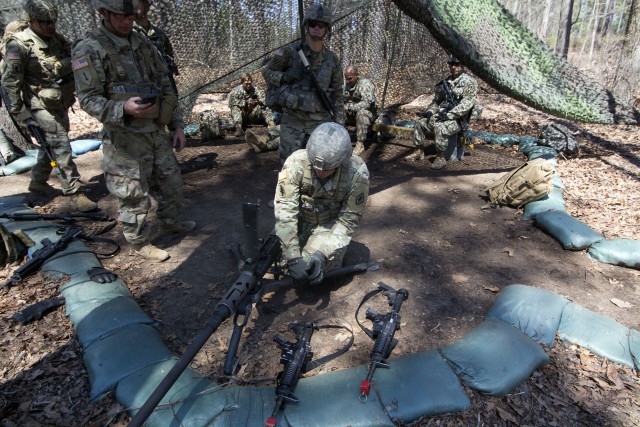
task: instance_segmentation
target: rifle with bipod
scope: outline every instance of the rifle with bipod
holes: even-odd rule
[[[380,281],[377,289],[368,293],[361,302],[356,311],[356,320],[358,324],[367,335],[375,341],[371,354],[371,358],[366,379],[362,381],[360,398],[361,402],[365,403],[370,392],[371,382],[373,376],[377,368],[389,368],[390,366],[386,359],[390,356],[398,341],[394,336],[395,332],[400,329],[400,322],[401,318],[399,312],[403,302],[407,300],[408,296],[408,291],[403,288],[397,291],[390,286]],[[366,319],[372,321],[372,330],[366,328],[358,319],[358,313],[363,304],[371,298],[381,292],[387,297],[389,305],[392,307],[390,312],[383,315],[370,308],[366,311]]]
[[[280,363],[285,367],[279,375],[275,392],[276,402],[271,415],[265,423],[265,427],[276,427],[276,420],[279,410],[287,403],[299,404],[299,398],[295,396],[294,392],[301,375],[345,353],[353,345],[354,336],[352,331],[347,327],[338,325],[317,325],[315,321],[308,323],[289,323],[289,330],[293,331],[296,337],[296,342],[290,342],[278,334],[273,340],[281,350]],[[352,333],[349,342],[339,350],[315,361],[312,360],[314,355],[310,342],[314,331],[326,328],[342,328]]]

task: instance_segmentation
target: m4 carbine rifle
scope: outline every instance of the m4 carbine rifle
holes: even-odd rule
[[[366,378],[361,384],[361,389],[360,400],[365,403],[370,392],[371,382],[373,376],[377,368],[389,368],[390,366],[386,359],[390,356],[398,341],[394,336],[395,332],[400,329],[400,322],[401,318],[399,312],[403,303],[408,297],[408,291],[403,288],[397,291],[383,282],[379,282],[377,289],[368,293],[361,302],[356,312],[356,320],[358,324],[367,335],[375,341],[371,354],[371,360]],[[358,321],[358,313],[363,304],[371,298],[381,292],[388,298],[388,304],[392,307],[390,312],[383,315],[369,308],[366,312],[366,318],[372,322],[372,330],[368,329]]]
[[[26,124],[28,130],[34,137],[40,146],[45,152],[50,161],[50,165],[57,170],[60,175],[65,182],[68,182],[68,180],[65,172],[59,165],[55,157],[55,155],[42,132],[36,125],[32,119],[29,119]]]
[[[446,79],[439,82],[438,85],[442,87],[445,95],[445,102],[441,104],[440,108],[441,108],[448,112],[457,106],[461,102],[458,100],[456,100],[452,93],[448,83]],[[466,132],[468,129],[468,121],[469,113],[467,113],[461,117],[457,119],[459,125],[463,132]]]

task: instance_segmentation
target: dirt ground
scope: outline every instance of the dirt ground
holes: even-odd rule
[[[192,367],[219,382],[272,384],[279,369],[279,350],[272,341],[273,335],[286,333],[288,323],[325,318],[352,326],[356,342],[347,353],[307,375],[367,364],[372,342],[355,323],[354,315],[361,298],[380,281],[409,291],[409,298],[402,308],[402,327],[393,357],[433,349],[456,341],[481,323],[500,290],[512,284],[526,284],[557,293],[588,309],[639,330],[640,271],[591,261],[585,252],[571,252],[522,217],[522,212],[511,208],[483,208],[488,202],[481,197],[485,186],[526,159],[514,149],[475,143],[470,155],[440,171],[430,170],[430,162],[408,163],[401,158],[412,151],[409,139],[394,139],[384,143],[372,143],[363,156],[372,175],[368,207],[346,258],[350,263],[372,261],[381,266],[378,271],[335,280],[316,288],[286,289],[265,296],[256,307],[241,342],[239,372],[233,379],[223,378],[222,367],[233,323],[227,320],[195,358]],[[240,138],[206,141],[191,139],[186,149],[176,155],[183,171],[185,200],[182,217],[197,221],[199,228],[187,235],[153,241],[171,253],[170,261],[151,265],[136,257],[116,229],[110,236],[118,239],[124,250],[117,256],[102,263],[122,276],[143,309],[161,324],[159,329],[169,349],[180,355],[212,313],[216,303],[237,277],[237,267],[226,246],[243,241],[242,203],[259,201],[259,234],[265,237],[274,225],[273,212],[265,204],[273,196],[279,163],[276,152],[256,154]],[[10,317],[15,310],[56,293],[57,286],[39,275],[0,295],[0,318],[3,341],[0,350],[0,426],[51,425],[125,425],[129,418],[111,393],[97,403],[88,401],[88,380],[81,362],[81,349],[62,307],[35,324],[20,326]],[[468,412],[421,418],[412,426],[473,425],[640,425],[640,388],[637,372],[609,362],[578,347],[557,341],[549,352],[552,360],[505,398],[491,398],[467,389],[473,405]],[[562,122],[576,132],[582,149],[578,159],[559,159],[568,212],[606,236],[640,239],[638,209],[640,167],[638,127],[589,125]],[[483,94],[484,114],[473,129],[521,135],[538,135],[540,126],[552,118],[501,95]],[[111,217],[117,216],[115,199],[107,193],[100,169],[101,151],[82,155],[76,160],[90,196]],[[311,343],[317,358],[340,347],[345,337],[339,332],[318,332]],[[0,178],[2,195],[26,193],[29,174]],[[98,125],[75,108],[72,137],[92,135]],[[62,196],[51,200],[26,195],[39,210],[64,212],[69,206]],[[222,109],[219,94],[202,98],[195,110]],[[413,119],[412,111],[425,103],[420,99],[399,111],[398,118]],[[384,312],[389,308],[381,296],[367,304]],[[612,298],[629,303],[625,308],[612,303]],[[0,280],[10,274],[9,268],[0,272]]]

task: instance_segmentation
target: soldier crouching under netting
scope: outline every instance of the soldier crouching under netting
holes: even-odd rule
[[[434,97],[426,112],[420,114],[423,118],[416,121],[412,139],[416,150],[404,159],[408,161],[418,161],[423,160],[425,156],[424,149],[428,144],[427,136],[434,135],[437,156],[430,168],[435,169],[441,169],[446,166],[445,153],[448,147],[450,138],[465,130],[476,100],[478,89],[478,83],[474,78],[465,73],[461,62],[451,54],[448,59],[451,75],[436,85]],[[458,160],[461,159],[462,151],[461,146],[458,150]]]
[[[253,124],[266,124],[270,130],[275,124],[272,111],[265,106],[265,98],[264,91],[257,89],[253,84],[251,74],[245,73],[241,76],[241,84],[232,89],[229,94],[229,101],[228,103],[231,113],[232,120],[235,126],[235,137],[241,137],[245,129]]]
[[[312,133],[305,149],[298,150],[289,156],[279,174],[275,197],[275,232],[282,243],[283,257],[287,264],[289,273],[297,284],[315,285],[321,283],[325,271],[341,266],[347,248],[365,210],[369,189],[369,173],[366,165],[360,157],[353,155],[349,134],[344,127],[335,123],[325,123],[318,126]]]

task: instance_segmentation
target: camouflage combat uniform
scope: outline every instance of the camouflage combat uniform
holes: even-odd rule
[[[328,259],[325,270],[340,267],[348,245],[365,209],[369,190],[369,173],[366,165],[360,157],[352,156],[348,165],[337,168],[334,174],[323,183],[319,180],[312,168],[305,150],[298,150],[288,158],[279,174],[275,197],[275,232],[282,242],[284,259],[290,259],[302,256],[306,258],[317,251],[322,252]]]
[[[167,125],[171,130],[184,127],[182,115],[177,105],[177,97],[171,85],[166,65],[160,57],[158,52],[148,40],[134,31],[126,38],[118,37],[101,25],[73,46],[73,66],[80,105],[87,113],[103,123],[106,133],[103,139],[103,166],[108,190],[119,199],[119,218],[122,223],[125,237],[131,244],[142,244],[148,240],[149,234],[146,224],[146,217],[151,206],[150,191],[158,202],[157,216],[161,226],[175,224],[179,207],[182,201],[182,180],[180,170],[171,146]],[[155,110],[146,118],[133,118],[124,113],[124,102],[130,98],[150,93],[159,94]]]
[[[234,124],[240,123],[244,130],[251,124],[258,124],[264,122],[264,124],[273,125],[274,123],[272,111],[264,105],[265,101],[265,96],[264,91],[260,90],[253,86],[248,94],[241,85],[234,87],[230,92],[228,104],[231,111],[232,120]],[[253,108],[249,106],[248,101],[252,96],[256,96],[260,104],[255,105]]]
[[[450,77],[436,85],[436,91],[433,99],[426,112],[434,113],[429,119],[423,118],[417,121],[413,133],[413,144],[417,147],[424,147],[428,145],[427,136],[435,135],[435,144],[437,152],[443,152],[447,149],[449,136],[455,135],[462,130],[458,120],[466,116],[467,121],[476,102],[476,98],[478,90],[478,83],[474,78],[463,72],[461,75],[454,79]],[[445,108],[447,103],[445,90],[440,86],[447,83],[455,100],[460,102],[452,109]],[[446,113],[449,120],[438,122],[436,119],[439,112]]]
[[[372,82],[368,79],[359,77],[356,83],[352,88],[345,84],[345,99],[346,125],[356,125],[356,139],[360,142],[364,142],[369,128],[374,121],[376,114],[376,103],[375,88]]]
[[[2,85],[5,91],[8,111],[18,123],[23,123],[31,117],[43,132],[59,166],[67,176],[66,181],[59,176],[64,195],[79,193],[82,186],[77,168],[71,157],[72,153],[68,137],[69,125],[68,110],[75,101],[73,76],[71,68],[71,46],[58,32],[46,41],[28,27],[22,31],[14,33],[9,37],[5,46],[1,72],[2,76]],[[40,149],[37,156],[37,162],[31,172],[32,183],[45,185],[52,170],[51,162],[44,150]]]
[[[281,78],[286,70],[296,67],[303,69],[302,61],[299,57],[295,46],[291,46],[276,51],[263,71],[264,80],[274,89],[273,99],[276,104],[282,106],[281,133],[279,151],[280,158],[283,163],[294,151],[305,147],[308,138],[314,129],[322,123],[333,121],[331,115],[324,108],[306,71],[302,80],[288,84],[281,84]],[[337,55],[325,47],[321,52],[312,52],[305,43],[303,50],[320,85],[325,91],[336,113],[336,122],[343,125],[345,121],[343,87],[344,80],[342,66]]]
[[[150,23],[148,30],[134,21],[134,29],[149,39],[153,45],[157,48],[169,71],[169,76],[175,91],[177,94],[177,89],[174,78],[179,73],[175,59],[174,49],[165,31],[158,27]]]

